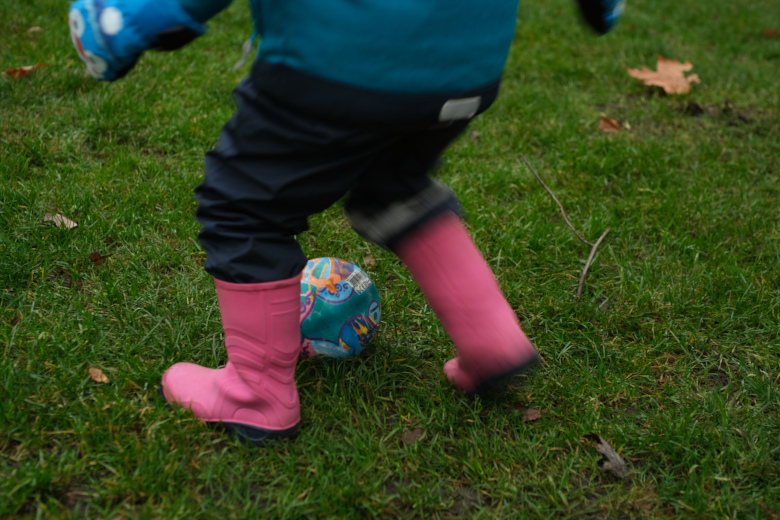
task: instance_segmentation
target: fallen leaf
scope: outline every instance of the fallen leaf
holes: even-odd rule
[[[4,70],[4,74],[10,77],[19,78],[23,78],[28,76],[31,71],[37,69],[47,67],[42,63],[37,63],[39,64],[15,68]]]
[[[77,223],[72,221],[66,217],[59,213],[53,215],[48,213],[44,215],[43,223],[50,221],[54,223],[56,227],[64,227],[67,229],[73,229],[78,227]]]
[[[364,263],[371,266],[375,266],[377,262],[376,261],[371,255],[369,255],[363,258]]]
[[[109,257],[113,256],[112,254],[106,255],[101,255],[103,254],[97,251],[94,251],[88,255],[91,261],[96,264],[100,264],[104,262]]]
[[[601,466],[603,472],[609,472],[621,479],[626,478],[628,471],[625,463],[622,458],[610,445],[607,441],[597,434],[593,433],[584,436],[585,439],[589,440],[603,457],[604,460]]]
[[[39,26],[35,26],[31,27],[25,31],[29,34],[37,32],[41,32],[44,30]]]
[[[534,409],[530,408],[525,410],[524,414],[521,420],[523,422],[531,422],[540,419],[542,415],[541,411]]]
[[[691,83],[701,83],[697,74],[692,74],[686,77],[683,73],[691,70],[693,66],[689,60],[684,63],[658,55],[657,60],[657,71],[648,70],[645,66],[640,69],[627,69],[628,74],[638,79],[642,80],[644,84],[652,86],[658,86],[664,89],[667,94],[683,94],[689,92]]]
[[[606,116],[599,119],[598,125],[599,129],[606,133],[616,133],[621,131],[622,127],[620,123],[616,120],[612,118]]]
[[[92,380],[98,383],[108,383],[109,381],[101,369],[93,367],[89,367],[89,374]]]
[[[762,31],[762,35],[766,38],[780,38],[780,31],[773,28],[767,28]]]
[[[10,322],[10,324],[12,327],[16,325],[21,322],[22,318],[21,312],[17,312],[13,317]]]
[[[421,428],[416,428],[412,430],[404,432],[402,436],[402,440],[405,444],[409,444],[409,445],[413,444],[423,437],[425,431]]]
[[[479,141],[481,138],[481,132],[474,130],[476,131],[472,131],[470,135],[470,139],[474,141]]]

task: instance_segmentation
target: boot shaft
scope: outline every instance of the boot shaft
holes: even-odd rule
[[[243,381],[258,394],[264,394],[271,390],[286,404],[293,400],[292,391],[297,399],[294,384],[294,370],[299,354],[301,338],[300,327],[300,278],[296,277],[276,282],[253,284],[236,284],[215,280],[225,335],[225,342],[229,361]]]

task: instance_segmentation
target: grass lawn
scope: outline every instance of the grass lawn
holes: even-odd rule
[[[211,23],[209,34],[176,54],[148,54],[128,77],[110,86],[87,78],[67,35],[67,3],[53,0],[2,1],[0,70],[44,62],[25,79],[0,79],[0,518],[767,518],[780,518],[780,39],[761,31],[780,28],[778,2],[632,0],[616,32],[598,39],[577,24],[573,1],[523,2],[500,99],[447,154],[440,177],[457,191],[468,213],[467,223],[545,361],[493,400],[470,400],[453,390],[440,372],[453,347],[408,274],[392,255],[357,238],[337,207],[311,220],[312,230],[299,237],[308,256],[339,256],[367,268],[381,290],[384,322],[380,337],[364,356],[347,362],[302,361],[296,371],[303,409],[302,431],[296,441],[252,449],[198,422],[185,410],[172,411],[157,394],[161,373],[175,361],[193,361],[215,367],[226,361],[213,283],[202,269],[204,255],[196,240],[194,188],[202,177],[203,156],[234,109],[230,92],[246,71],[230,71],[252,29],[247,7],[240,0]],[[702,81],[687,95],[666,96],[626,75],[625,67],[655,66],[656,54],[691,62]],[[588,274],[581,300],[573,296],[589,249],[569,231],[555,204],[519,158],[526,155],[565,206],[572,222],[591,241],[611,227]],[[632,473],[623,481],[601,471],[599,454],[582,436],[599,433],[626,459]],[[596,127],[602,112],[624,123],[624,131],[607,135]],[[45,214],[59,212],[80,224],[70,231],[42,221]],[[109,383],[92,381],[89,367],[101,368]],[[527,408],[540,410],[541,419],[523,422]],[[403,442],[408,431],[424,435],[414,443]]]

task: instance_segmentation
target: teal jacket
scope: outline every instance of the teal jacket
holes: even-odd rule
[[[475,89],[499,81],[515,30],[518,0],[250,0],[256,28],[261,39],[257,59],[272,65],[280,65],[333,82],[372,90],[403,94],[435,94]],[[232,0],[178,0],[186,11],[200,22],[205,22],[230,4]]]

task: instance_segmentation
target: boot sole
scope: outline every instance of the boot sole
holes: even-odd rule
[[[296,438],[298,433],[299,425],[297,424],[290,428],[283,430],[268,430],[239,423],[222,422],[220,423],[209,423],[207,424],[221,425],[226,430],[239,438],[243,442],[252,444],[259,447],[264,445],[272,441],[278,441]]]
[[[241,441],[247,443],[252,444],[259,447],[273,441],[291,439],[297,436],[299,428],[299,424],[287,429],[281,430],[269,430],[240,423],[228,422],[203,421],[210,427],[215,428],[222,428],[234,435]],[[161,396],[168,406],[173,409],[175,405],[169,401],[164,393],[164,388],[161,381],[158,390]]]
[[[517,367],[511,370],[492,377],[485,380],[478,384],[474,389],[466,394],[471,397],[477,396],[484,397],[504,389],[511,381],[514,377],[529,370],[538,364],[542,360],[537,353],[532,359]]]

